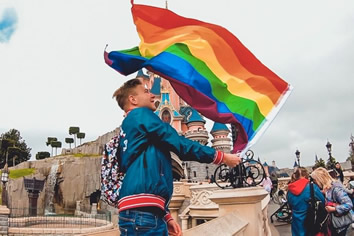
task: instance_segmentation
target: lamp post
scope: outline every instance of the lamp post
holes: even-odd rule
[[[297,149],[295,153],[297,159],[298,165],[299,168],[300,166],[300,151]]]
[[[334,168],[332,158],[331,152],[332,150],[332,145],[328,140],[326,146],[328,152],[329,158],[329,162],[330,166],[328,167],[333,168]]]
[[[326,146],[329,156],[330,158],[331,156],[331,149],[332,145],[328,140]]]
[[[354,155],[354,138],[352,134],[351,133],[351,138],[350,136],[351,141],[349,145],[351,147],[352,151],[352,155]]]
[[[3,182],[2,199],[2,205],[7,206],[7,194],[6,183],[8,182],[9,176],[8,164],[6,163],[2,171],[1,178],[2,184]]]
[[[351,138],[350,136],[351,142],[350,141],[349,145],[351,148],[351,157],[352,171],[354,171],[354,164],[353,166],[354,160],[354,138],[352,134],[351,133]]]

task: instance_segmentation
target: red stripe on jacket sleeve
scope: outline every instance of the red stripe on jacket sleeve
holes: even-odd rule
[[[166,223],[170,221],[170,220],[174,220],[173,219],[170,213],[167,213],[164,217],[164,219]]]
[[[215,154],[214,161],[211,163],[218,165],[222,163],[224,158],[224,152],[218,151],[216,151]]]

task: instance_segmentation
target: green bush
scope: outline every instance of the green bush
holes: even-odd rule
[[[15,179],[35,173],[35,168],[28,168],[24,169],[20,169],[10,170],[9,178],[14,179]]]

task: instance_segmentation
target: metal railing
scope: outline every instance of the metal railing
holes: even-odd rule
[[[261,184],[266,175],[263,165],[260,162],[253,159],[254,153],[249,149],[246,153],[247,158],[243,160],[237,167],[231,168],[224,164],[222,164],[215,169],[214,176],[214,180],[217,186],[223,189],[228,188],[237,188],[257,186],[257,185]]]

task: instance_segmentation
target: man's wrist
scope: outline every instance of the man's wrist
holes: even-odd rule
[[[214,159],[212,163],[218,165],[222,163],[223,163],[224,159],[224,152],[220,151],[216,151],[215,154],[215,155]]]
[[[164,219],[166,223],[172,220],[173,220],[172,215],[169,213],[167,213],[164,217]]]

